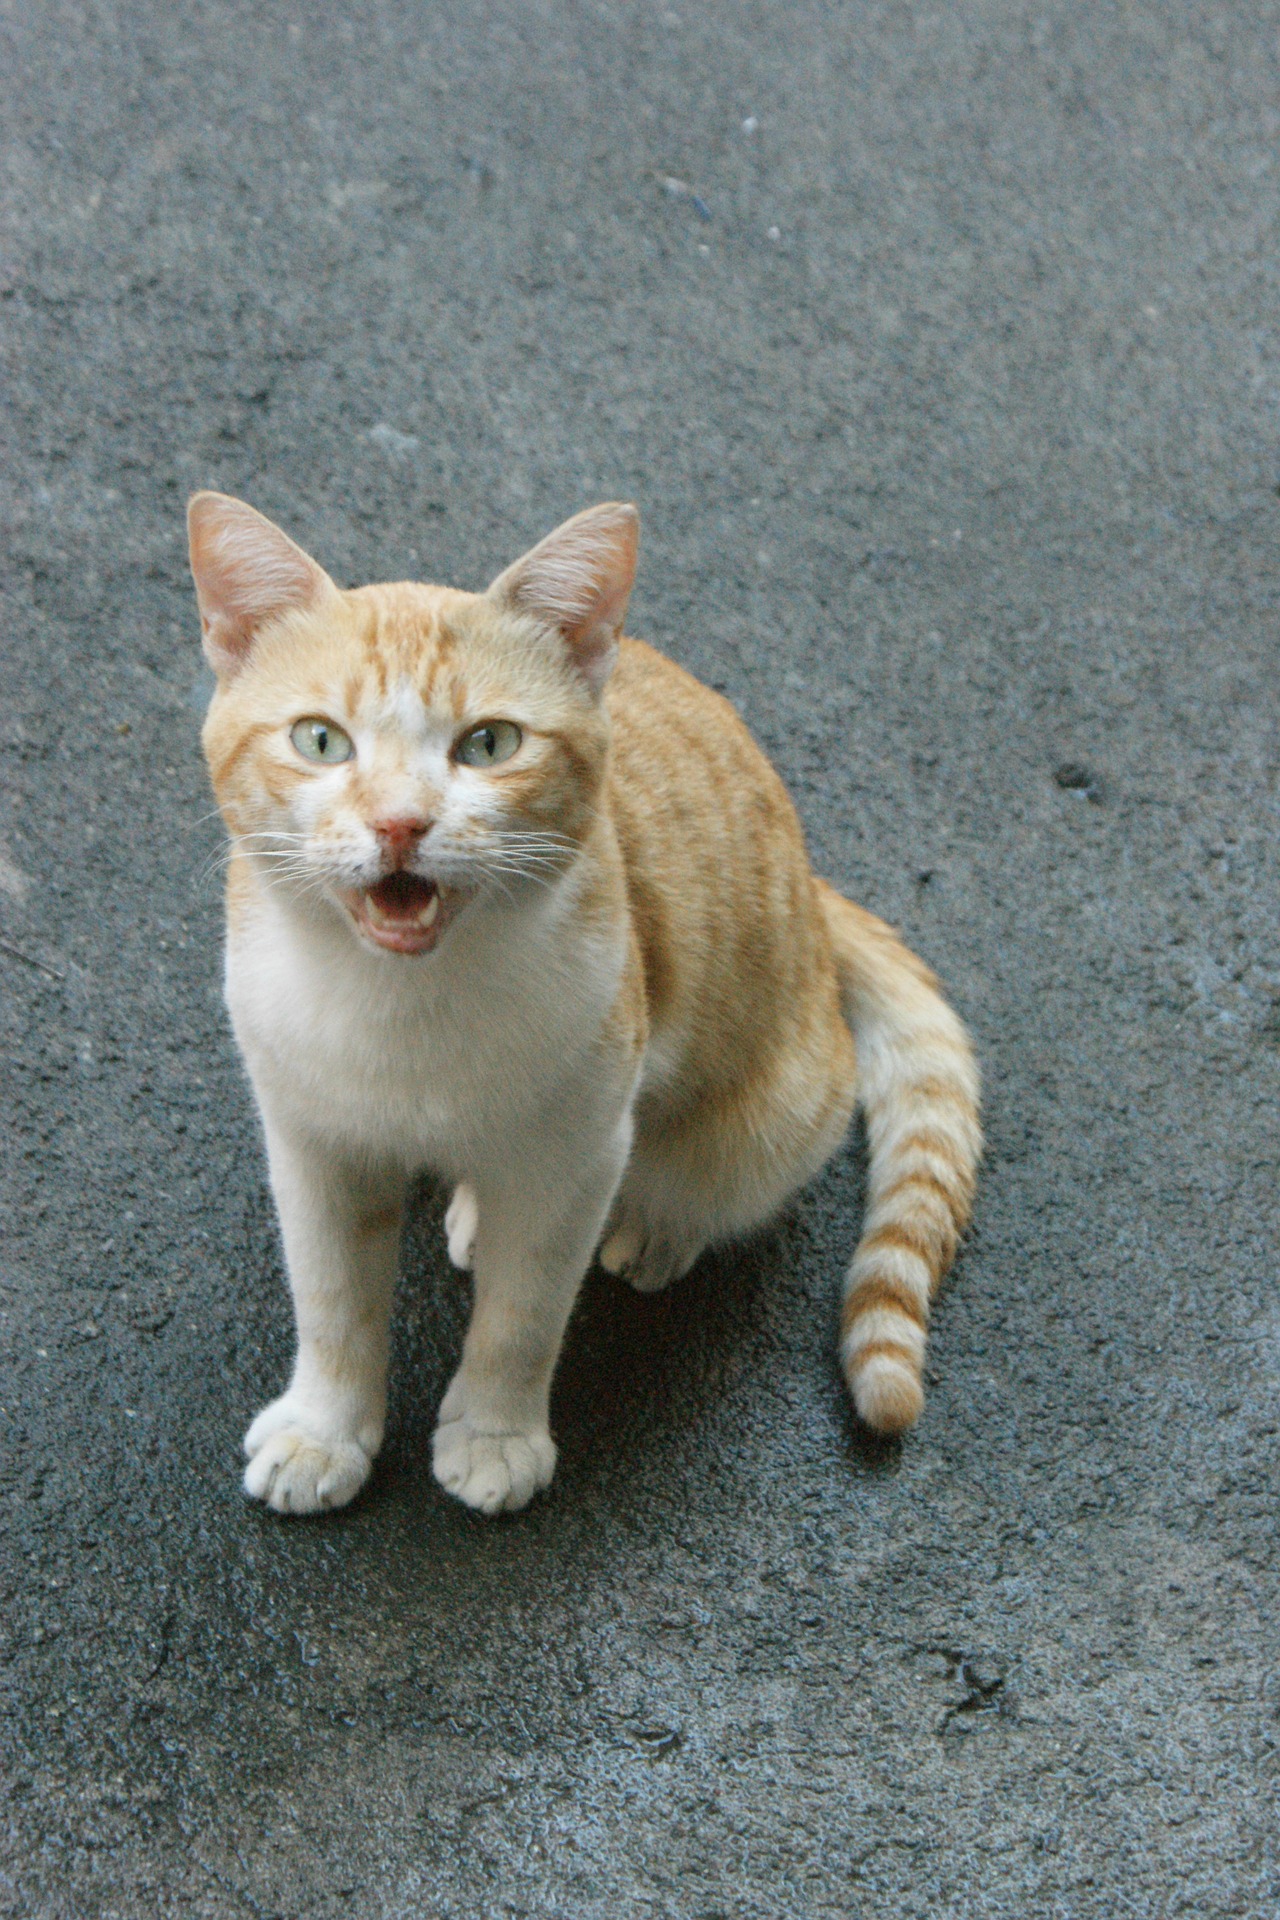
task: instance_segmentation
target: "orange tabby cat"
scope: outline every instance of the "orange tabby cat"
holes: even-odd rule
[[[977,1073],[964,1031],[923,967],[887,927],[811,874],[795,813],[777,777],[727,702],[647,646],[619,635],[636,565],[638,519],[632,506],[604,504],[569,520],[479,595],[411,582],[343,591],[281,531],[241,501],[202,492],[189,505],[191,556],[207,653],[219,680],[202,737],[230,842],[226,984],[232,1020],[260,1107],[298,1327],[292,1384],[248,1428],[246,1489],[282,1512],[341,1506],[362,1487],[383,1435],[390,1312],[404,1197],[414,1171],[429,1167],[455,1188],[446,1223],[451,1258],[474,1271],[474,1313],[434,1438],[434,1471],[444,1487],[486,1513],[523,1506],[554,1472],[547,1401],[572,1303],[592,1259],[648,1291],[684,1275],[706,1247],[762,1223],[830,1157],[861,1099],[871,1140],[869,1211],[845,1290],[841,1353],[859,1415],[880,1432],[899,1433],[918,1418],[928,1306],[968,1217],[980,1144]]]

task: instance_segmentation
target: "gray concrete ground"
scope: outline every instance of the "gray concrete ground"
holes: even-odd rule
[[[495,0],[495,4],[52,0],[3,10],[5,424],[0,969],[6,1066],[0,1456],[0,1913],[17,1916],[929,1916],[1266,1916],[1278,1910],[1276,1124],[1280,1038],[1275,717],[1280,6],[1135,0],[820,5],[820,0]],[[988,1075],[990,1149],[975,1232],[938,1310],[927,1416],[900,1449],[870,1446],[846,1412],[832,1355],[838,1275],[855,1239],[862,1175],[857,1142],[766,1237],[707,1262],[671,1297],[643,1301],[597,1275],[574,1323],[555,1401],[563,1465],[552,1496],[511,1524],[485,1524],[435,1490],[427,1441],[466,1313],[426,1191],[406,1254],[389,1443],[368,1495],[324,1523],[281,1523],[238,1493],[240,1432],[288,1365],[290,1328],[253,1114],[219,1007],[218,841],[196,739],[204,694],[181,528],[185,495],[207,484],[251,497],[347,580],[412,573],[476,586],[561,516],[603,495],[637,498],[647,530],[631,625],[732,694],[792,785],[821,868],[908,932],[972,1021]]]

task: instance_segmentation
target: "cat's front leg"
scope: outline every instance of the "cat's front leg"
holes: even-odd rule
[[[297,1325],[297,1356],[289,1389],[256,1417],[245,1436],[245,1490],[280,1512],[303,1513],[346,1505],[365,1483],[384,1434],[390,1317],[406,1182],[399,1170],[358,1166],[264,1113],[271,1181],[279,1217]]]
[[[567,1323],[626,1161],[630,1135],[629,1122],[623,1122],[599,1158],[568,1177],[540,1163],[476,1179],[475,1301],[460,1366],[442,1401],[434,1443],[434,1472],[441,1485],[467,1504],[489,1514],[520,1509],[551,1481],[557,1456],[548,1421],[551,1381]]]

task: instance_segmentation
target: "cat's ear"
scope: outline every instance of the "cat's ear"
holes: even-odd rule
[[[220,679],[230,677],[244,665],[258,629],[280,614],[312,605],[337,590],[327,574],[281,530],[245,502],[207,490],[194,495],[188,505],[190,564],[196,587],[205,653]]]
[[[607,502],[572,517],[502,573],[489,587],[489,597],[559,629],[576,663],[594,693],[600,694],[616,660],[618,638],[636,571],[640,520],[634,505]]]

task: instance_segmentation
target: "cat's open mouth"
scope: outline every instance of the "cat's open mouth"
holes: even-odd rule
[[[432,950],[456,908],[457,900],[444,896],[436,882],[399,870],[354,895],[346,895],[346,903],[361,933],[386,950],[406,954],[419,954]]]

